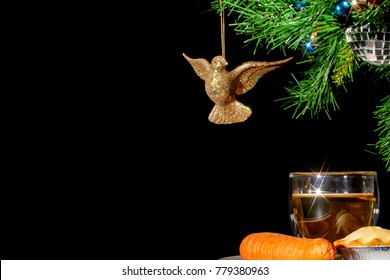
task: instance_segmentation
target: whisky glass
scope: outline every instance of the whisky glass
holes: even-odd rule
[[[339,239],[343,238],[359,228],[366,226],[376,225],[379,217],[379,191],[378,180],[376,171],[342,171],[338,172],[291,172],[289,175],[289,212],[291,225],[294,235],[307,238],[325,238],[332,242]]]

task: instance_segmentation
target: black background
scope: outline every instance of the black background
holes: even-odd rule
[[[381,214],[378,225],[390,229],[389,188],[390,177],[378,155],[367,152],[368,144],[377,142],[376,123],[372,113],[388,91],[388,84],[374,85],[371,74],[364,67],[355,74],[355,82],[337,96],[340,110],[331,113],[331,121],[325,115],[313,120],[308,115],[298,120],[292,118],[292,111],[281,109],[282,103],[274,100],[288,96],[284,88],[292,81],[291,73],[300,69],[295,63],[301,59],[302,53],[292,53],[294,61],[264,76],[254,88],[238,99],[253,109],[251,117],[243,123],[228,125],[217,125],[209,122],[207,117],[214,103],[206,96],[203,82],[182,55],[210,60],[221,53],[220,18],[215,12],[209,12],[209,0],[188,0],[138,4],[133,6],[87,7],[62,27],[56,43],[61,52],[53,51],[59,62],[60,73],[49,69],[51,79],[45,79],[44,89],[52,93],[21,101],[29,113],[20,118],[20,125],[14,130],[22,136],[15,138],[14,158],[10,165],[14,180],[4,200],[2,259],[214,259],[237,254],[240,242],[249,232],[270,231],[291,234],[287,211],[288,189],[288,173],[292,171],[327,170],[378,170],[381,198]],[[273,61],[287,58],[277,51],[269,53],[265,49],[253,54],[253,45],[245,46],[245,37],[236,35],[228,25],[226,31],[226,55],[229,70],[248,60]],[[232,22],[234,18],[226,17],[226,24]],[[34,109],[29,106],[33,99]]]

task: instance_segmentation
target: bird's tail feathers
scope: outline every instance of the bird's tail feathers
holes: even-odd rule
[[[218,124],[229,124],[242,122],[248,119],[252,113],[251,109],[240,102],[236,100],[226,105],[220,105],[216,104],[213,108],[208,117],[209,121]]]

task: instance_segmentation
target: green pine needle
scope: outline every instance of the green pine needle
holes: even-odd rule
[[[379,139],[374,147],[377,149],[380,156],[385,163],[388,172],[390,172],[390,96],[386,96],[382,101],[382,104],[378,106],[376,112],[375,110],[374,115],[378,120],[378,125],[376,131],[379,135]]]

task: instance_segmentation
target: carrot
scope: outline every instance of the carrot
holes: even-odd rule
[[[273,232],[259,232],[246,235],[240,244],[239,251],[242,259],[247,260],[331,260],[335,259],[337,251],[332,242],[329,241],[323,238],[316,238],[314,239],[297,237]]]

